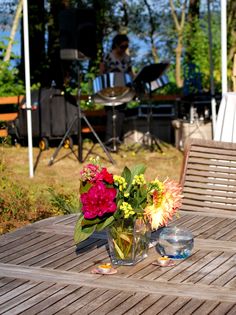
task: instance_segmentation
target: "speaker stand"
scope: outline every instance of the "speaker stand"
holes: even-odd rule
[[[138,140],[141,141],[140,147],[136,150],[136,154],[142,147],[145,148],[146,148],[150,150],[150,152],[156,151],[156,149],[159,150],[160,153],[163,153],[163,151],[160,144],[160,139],[153,135],[152,132],[152,125],[153,115],[152,108],[152,104],[149,104],[147,116],[147,130],[143,136]],[[151,100],[151,85],[149,88],[149,100]]]
[[[80,96],[81,92],[80,81],[80,71],[78,63],[77,62],[78,78],[78,85],[77,106],[77,114],[72,121],[69,126],[59,145],[52,156],[51,157],[48,164],[50,167],[54,162],[54,161],[65,141],[68,136],[69,136],[71,129],[76,121],[78,121],[78,156],[76,156],[80,163],[84,162],[83,157],[83,153],[82,132],[82,119],[84,120],[86,124],[90,129],[100,145],[103,150],[106,154],[109,160],[112,164],[115,164],[115,162],[106,148],[98,136],[94,129],[81,109],[80,104]],[[90,153],[92,149],[88,152]],[[72,152],[74,153],[73,149]],[[87,153],[86,158],[88,155]]]
[[[112,105],[112,137],[105,142],[106,147],[109,147],[109,150],[112,152],[117,152],[118,150],[118,145],[122,144],[117,135],[117,130],[116,132],[117,124],[117,114],[115,110],[115,105]]]

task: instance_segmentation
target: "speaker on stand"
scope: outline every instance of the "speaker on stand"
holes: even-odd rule
[[[60,38],[60,55],[63,65],[64,75],[67,75],[68,67],[74,60],[77,74],[77,100],[76,104],[77,108],[77,114],[70,124],[65,134],[58,147],[50,159],[49,165],[52,165],[63,144],[75,122],[78,122],[78,158],[79,162],[83,162],[81,123],[82,119],[90,129],[110,161],[112,164],[114,161],[85,115],[81,109],[80,104],[80,96],[81,92],[80,79],[80,66],[79,62],[95,58],[96,56],[96,18],[95,11],[91,9],[67,9],[60,12],[59,16]]]

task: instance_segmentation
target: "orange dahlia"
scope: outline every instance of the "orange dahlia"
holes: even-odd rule
[[[175,181],[167,178],[163,183],[163,187],[162,187],[161,191],[156,190],[152,191],[152,203],[148,203],[145,209],[145,215],[150,223],[153,230],[157,229],[161,226],[166,225],[180,207],[182,203],[182,187]]]

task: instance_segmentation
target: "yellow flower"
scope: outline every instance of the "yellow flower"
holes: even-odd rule
[[[115,175],[113,177],[115,184],[117,184],[119,188],[119,191],[121,191],[125,190],[127,186],[127,182],[124,180],[126,179],[121,176]]]
[[[139,174],[141,175],[135,175],[133,181],[132,180],[132,185],[136,186],[134,185],[140,186],[146,184],[146,182],[143,174]]]
[[[129,218],[129,216],[131,216],[135,214],[135,212],[130,204],[126,202],[122,202],[121,207],[120,205],[120,209],[124,212],[124,218]]]

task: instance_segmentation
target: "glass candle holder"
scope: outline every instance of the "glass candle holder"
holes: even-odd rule
[[[159,254],[163,256],[166,256],[172,259],[184,259],[190,256],[193,248],[194,243],[194,239],[192,234],[189,230],[176,227],[164,227],[158,235],[156,248]]]

